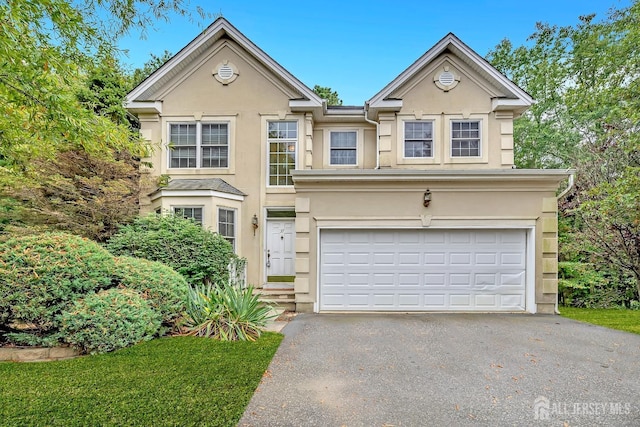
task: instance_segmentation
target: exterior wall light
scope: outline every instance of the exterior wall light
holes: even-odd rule
[[[424,199],[423,203],[424,207],[428,207],[430,203],[432,198],[431,192],[428,188],[424,193]]]
[[[254,233],[254,237],[255,235],[256,229],[257,229],[259,225],[259,221],[257,216],[258,215],[254,214],[251,221],[253,227]]]

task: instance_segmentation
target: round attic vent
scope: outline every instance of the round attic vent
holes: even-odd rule
[[[229,60],[224,60],[215,67],[212,73],[216,80],[224,85],[231,83],[236,79],[238,75],[238,71],[234,64],[228,61]]]
[[[440,74],[438,79],[439,83],[443,85],[444,86],[449,86],[455,81],[455,77],[454,74],[449,71],[445,71]]]
[[[225,80],[229,79],[233,76],[234,72],[232,68],[232,67],[227,64],[225,64],[220,66],[218,70],[218,74],[220,78]]]

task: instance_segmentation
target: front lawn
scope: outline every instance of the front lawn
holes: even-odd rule
[[[634,333],[640,334],[640,310],[610,309],[595,309],[564,307],[559,307],[560,314],[565,317],[606,327]]]
[[[56,362],[30,363],[0,363],[0,425],[7,426],[35,425],[62,426],[114,425],[123,426],[236,426],[281,341],[283,335],[265,332],[257,342],[222,342],[207,338],[179,337],[157,339],[112,353]]]

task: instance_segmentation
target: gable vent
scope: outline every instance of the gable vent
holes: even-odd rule
[[[449,86],[455,81],[455,77],[452,72],[447,71],[440,73],[438,81],[444,86]]]
[[[218,74],[221,78],[225,80],[229,79],[233,76],[234,72],[232,68],[232,67],[227,64],[223,64],[225,65],[220,66],[218,70]]]

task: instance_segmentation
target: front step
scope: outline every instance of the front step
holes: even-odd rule
[[[287,287],[289,288],[281,288],[257,289],[253,292],[260,295],[260,301],[267,304],[274,305],[276,309],[282,309],[285,311],[295,311],[296,306],[295,301],[295,292],[293,288]]]

